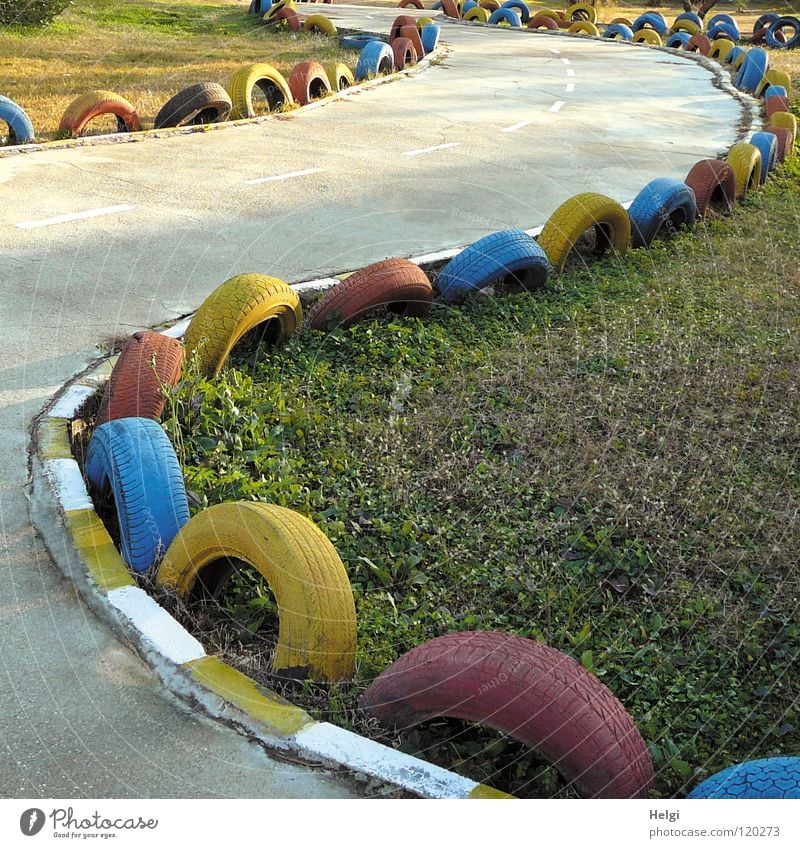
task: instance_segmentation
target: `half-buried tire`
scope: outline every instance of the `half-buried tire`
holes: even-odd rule
[[[255,274],[245,274],[233,277],[217,288],[208,296],[190,322],[184,338],[187,356],[195,356],[200,370],[206,374],[215,375],[220,371],[232,349],[248,332],[262,325],[265,339],[268,343],[277,344],[294,331],[301,322],[302,310],[297,293],[282,280]]]
[[[734,172],[730,165],[726,162],[714,159],[705,159],[696,163],[689,172],[684,182],[691,188],[695,195],[698,216],[704,217],[710,205],[716,209],[727,213],[732,209],[736,196],[736,181]]]
[[[734,171],[736,182],[736,195],[737,199],[744,197],[749,191],[758,187],[760,183],[761,169],[762,165],[760,150],[752,144],[745,142],[739,142],[730,149],[726,159]]]
[[[508,229],[491,234],[473,243],[458,254],[442,270],[437,281],[437,287],[443,299],[448,302],[457,301],[502,279],[510,276],[528,290],[539,288],[546,283],[549,271],[549,263],[545,252],[533,238],[522,230]]]
[[[790,129],[779,127],[769,127],[764,131],[772,134],[776,137],[777,147],[777,159],[778,163],[784,162],[792,153],[793,138]]]
[[[306,60],[295,65],[289,77],[289,87],[295,101],[301,105],[306,105],[314,100],[322,98],[331,93],[331,86],[324,68],[320,63],[312,60]]]
[[[98,426],[115,419],[131,417],[143,417],[157,420],[161,418],[165,403],[163,387],[174,387],[180,379],[184,355],[183,345],[177,340],[156,332],[142,331],[132,335],[123,348],[106,387],[96,419]]]
[[[393,73],[393,54],[389,45],[381,41],[370,41],[362,48],[355,70],[355,77],[359,82],[378,76]]]
[[[279,617],[278,641],[272,660],[273,670],[288,677],[332,681],[350,679],[354,671],[356,640],[356,621],[352,590],[344,566],[335,549],[321,530],[301,514],[276,505],[252,502],[235,502],[215,505],[195,515],[175,538],[158,570],[157,585],[175,590],[182,597],[204,592],[214,596],[237,567],[244,564],[257,570],[266,580],[276,600]]]
[[[201,82],[188,87],[179,92],[164,104],[158,113],[154,122],[155,129],[223,122],[228,118],[232,109],[232,102],[227,92],[221,85],[211,82]]]
[[[800,799],[800,757],[778,757],[747,762],[729,767],[707,779],[695,788],[687,797],[691,799]]]
[[[169,438],[157,422],[144,418],[122,418],[108,422],[95,429],[89,444],[85,472],[92,486],[101,497],[113,492],[118,524],[122,558],[135,572],[146,572],[162,558],[179,530],[189,519],[188,502],[180,466]]]
[[[645,798],[654,773],[648,751],[634,722],[610,690],[570,657],[550,647],[517,636],[492,632],[462,632],[436,638],[409,651],[389,667],[366,690],[359,705],[387,727],[406,728],[434,718],[446,716],[479,723],[502,732],[526,744],[554,766],[585,798]]]
[[[311,308],[306,317],[306,325],[317,330],[325,330],[337,327],[348,327],[377,309],[384,307],[392,314],[402,317],[422,317],[429,311],[433,297],[432,284],[423,270],[407,259],[388,259],[370,265],[356,272],[330,290]]]
[[[142,128],[139,117],[133,105],[124,98],[110,91],[97,90],[82,95],[72,101],[63,114],[59,127],[59,133],[68,133],[74,138],[80,137],[84,132],[89,122],[100,116],[109,114],[114,115],[118,132],[140,132]]]
[[[7,125],[8,130],[6,134],[8,146],[12,146],[33,143],[35,139],[35,132],[31,121],[24,109],[7,97],[0,95],[0,121]]]
[[[332,91],[337,92],[343,91],[353,85],[355,81],[352,73],[348,67],[342,63],[329,63],[324,66]]]
[[[777,165],[777,139],[773,133],[760,131],[753,134],[750,139],[750,143],[759,149],[761,156],[761,165],[760,184],[766,183],[769,173],[774,170]]]
[[[394,65],[396,70],[402,70],[407,66],[417,63],[417,52],[413,44],[409,38],[399,37],[392,41],[391,45],[393,54]]]
[[[271,112],[293,103],[293,98],[287,81],[279,71],[267,63],[256,63],[238,70],[229,78],[226,88],[232,102],[232,111],[230,116],[232,120],[255,117],[256,113],[253,102],[253,94],[257,88],[264,97]]]
[[[693,190],[684,182],[673,178],[657,178],[646,185],[637,195],[628,211],[631,224],[632,242],[633,247],[649,247],[660,233],[670,234],[682,226],[691,227],[694,223],[697,216],[697,206]]]

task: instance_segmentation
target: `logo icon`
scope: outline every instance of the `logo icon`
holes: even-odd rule
[[[20,818],[20,828],[23,834],[30,836],[38,834],[45,824],[45,814],[41,809],[35,808],[30,808],[23,813]]]

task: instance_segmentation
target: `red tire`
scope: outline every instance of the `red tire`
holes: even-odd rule
[[[398,4],[398,8],[402,8],[413,7],[420,10],[424,9],[424,4],[423,6],[422,0],[401,0]]]
[[[448,716],[482,724],[505,733],[531,746],[561,772],[585,797],[612,798],[646,797],[654,772],[645,743],[630,716],[609,689],[570,657],[552,648],[520,637],[494,632],[462,632],[436,638],[410,651],[385,670],[363,694],[360,705],[387,726],[408,727],[436,717]]]
[[[402,37],[398,37],[391,44],[394,60],[394,65],[396,70],[403,70],[406,66],[415,64],[418,60],[416,49],[410,39]]]
[[[407,259],[388,259],[370,265],[356,272],[341,283],[330,289],[312,308],[307,314],[305,325],[318,330],[331,330],[331,323],[338,327],[348,327],[380,307],[386,306],[389,311],[401,317],[422,317],[429,311],[433,296],[432,284],[423,270]]]
[[[699,33],[692,36],[685,46],[685,50],[689,52],[699,52],[704,56],[708,56],[711,51],[711,41],[704,35]]]
[[[736,196],[736,181],[733,169],[727,162],[713,159],[705,159],[696,163],[692,168],[684,181],[694,192],[699,216],[704,217],[710,203],[728,212],[732,209]]]
[[[264,23],[269,26],[280,26],[285,25],[290,31],[298,31],[302,29],[302,23],[295,9],[290,7],[283,7],[275,15],[268,20],[265,18]]]
[[[416,52],[417,56],[421,58],[425,56],[425,52],[419,31],[416,27],[416,25],[406,25],[401,27],[399,37],[410,40]]]
[[[289,78],[289,87],[295,101],[301,105],[305,105],[314,100],[329,95],[331,91],[331,86],[324,68],[320,63],[312,60],[307,60],[296,65],[293,69]]]
[[[404,26],[411,25],[416,26],[416,20],[414,17],[406,15],[401,15],[396,17],[390,29],[389,38],[390,45],[396,38],[400,37],[400,29]]]
[[[118,418],[141,417],[157,420],[161,418],[165,403],[162,386],[175,386],[180,378],[184,357],[184,348],[178,340],[150,331],[134,333],[126,343],[113,370],[101,402],[96,421],[97,426]]]
[[[775,134],[777,141],[777,158],[780,163],[784,162],[786,158],[792,154],[793,144],[793,136],[791,130],[787,128],[777,127],[768,127],[763,131]]]
[[[772,95],[766,98],[765,107],[765,113],[768,118],[776,112],[789,112],[790,110],[788,98],[781,95]]]
[[[81,137],[88,123],[96,117],[107,114],[113,114],[116,119],[118,132],[140,132],[142,128],[139,117],[133,105],[125,99],[110,91],[98,90],[79,96],[68,106],[63,115],[59,127],[59,132],[68,133],[74,138]]]
[[[460,15],[458,7],[455,0],[441,0],[441,8],[445,16],[456,19],[460,19]]]
[[[501,3],[497,0],[478,0],[479,6],[485,9],[490,12],[495,11],[501,7]]]
[[[534,29],[546,28],[548,30],[558,30],[559,28],[558,23],[552,18],[548,16],[536,15],[531,17],[527,25],[527,28]]]

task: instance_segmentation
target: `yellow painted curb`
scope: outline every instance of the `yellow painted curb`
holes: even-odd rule
[[[101,520],[94,509],[67,510],[64,514],[65,524],[92,580],[98,588],[106,593],[114,589],[137,585],[113,543]]]
[[[516,800],[515,796],[503,792],[482,784],[478,784],[468,795],[468,799],[512,799]]]
[[[69,440],[68,431],[71,421],[66,418],[47,418],[42,421],[38,431],[38,456],[43,460],[67,458],[72,460],[72,455]]]
[[[185,663],[182,667],[187,670],[195,681],[231,703],[268,727],[270,733],[288,737],[315,722],[307,713],[269,690],[261,687],[253,680],[217,658],[213,656],[207,656]]]

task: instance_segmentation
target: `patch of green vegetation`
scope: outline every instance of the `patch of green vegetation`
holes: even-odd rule
[[[211,4],[190,4],[168,5],[156,0],[135,0],[122,3],[111,0],[92,0],[92,3],[80,3],[78,10],[84,20],[90,20],[97,26],[112,27],[151,28],[165,33],[205,35],[210,27],[228,29],[229,34],[251,29],[261,24],[257,17],[245,14],[246,10],[240,6],[222,6]]]
[[[796,271],[798,165],[795,161],[726,220],[703,224],[671,243],[599,262],[554,281],[544,291],[475,298],[458,307],[437,303],[426,320],[379,318],[328,334],[303,331],[278,350],[242,350],[216,381],[191,375],[174,393],[165,426],[181,452],[188,484],[203,505],[235,499],[261,499],[301,511],[319,525],[340,552],[354,587],[358,618],[358,680],[323,693],[307,690],[309,707],[320,715],[375,732],[354,710],[360,691],[396,657],[425,640],[454,630],[495,629],[539,640],[570,654],[607,684],[631,712],[654,755],[657,796],[680,794],[711,772],[753,757],[796,754],[800,747],[796,694],[800,685],[800,623],[797,618],[800,481],[798,477],[798,333],[800,278]],[[518,744],[489,731],[438,720],[403,736],[402,747],[508,791],[537,797],[564,791],[559,776]],[[261,622],[270,602],[258,599],[252,614]]]

